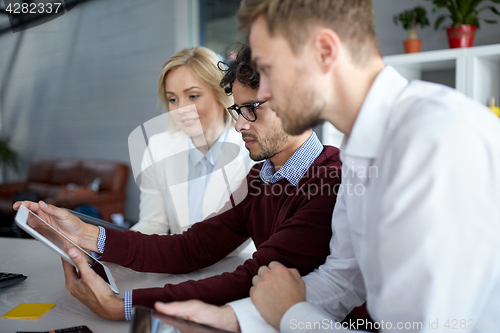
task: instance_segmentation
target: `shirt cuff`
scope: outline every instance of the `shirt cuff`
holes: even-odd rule
[[[131,320],[132,312],[132,291],[125,291],[124,294],[124,310],[125,318],[128,322],[129,321]]]
[[[99,234],[97,242],[97,246],[99,253],[92,251],[91,254],[94,258],[95,259],[99,260],[104,252],[106,237],[106,232],[104,228],[100,226],[99,227]]]
[[[268,324],[260,314],[249,298],[245,298],[237,301],[231,302],[227,304],[232,308],[238,320],[240,328],[242,333],[251,333],[255,332],[266,333],[278,333],[278,331]]]
[[[289,309],[287,311],[282,318],[280,324],[280,332],[284,333],[313,332],[331,331],[340,332],[348,332],[341,326],[339,327],[334,320],[325,313],[311,304],[306,302],[301,302],[294,305]]]

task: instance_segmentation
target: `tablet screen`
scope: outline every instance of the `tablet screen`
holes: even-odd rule
[[[133,307],[133,316],[130,333],[135,333],[228,333],[229,331],[224,330],[209,326],[199,324],[194,322],[171,316],[162,314],[150,309],[139,306]]]
[[[55,245],[60,248],[63,252],[68,253],[69,248],[75,247],[85,253],[89,264],[93,269],[106,283],[110,283],[106,274],[103,266],[97,261],[92,258],[88,253],[84,251],[77,245],[66,237],[56,229],[40,218],[32,212],[28,210],[27,223],[30,227],[43,236]]]

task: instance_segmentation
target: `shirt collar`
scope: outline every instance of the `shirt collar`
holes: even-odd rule
[[[214,166],[217,161],[221,151],[220,147],[223,145],[213,145],[211,149],[205,154],[204,154],[193,145],[191,138],[189,141],[189,158],[192,164],[193,165],[197,165],[204,157]],[[227,130],[224,130],[215,143],[221,143],[225,142],[227,134]],[[214,147],[218,147],[215,150]]]
[[[270,183],[274,183],[284,178],[296,187],[306,172],[323,150],[323,146],[314,132],[302,145],[285,163],[276,173],[274,165],[269,158],[264,163],[260,172],[260,178],[265,182]]]
[[[345,137],[341,146],[341,155],[374,158],[378,151],[388,122],[392,111],[394,102],[398,96],[407,85],[409,81],[402,77],[392,66],[387,66],[379,73],[371,87],[359,113],[356,119],[350,135]]]

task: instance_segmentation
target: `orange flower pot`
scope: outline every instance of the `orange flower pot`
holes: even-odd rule
[[[422,43],[422,40],[420,39],[408,39],[403,41],[404,45],[405,53],[416,53],[420,52]]]

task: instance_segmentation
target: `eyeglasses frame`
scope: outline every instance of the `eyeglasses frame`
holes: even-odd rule
[[[255,111],[256,107],[257,108],[268,101],[259,101],[252,104],[246,104],[239,106],[236,104],[233,105],[228,107],[228,111],[232,111],[231,110],[235,111],[238,115],[242,115],[244,119],[248,121],[249,122],[255,122],[257,119],[257,115]],[[242,113],[240,109],[244,107],[246,107],[250,109],[250,110],[253,114],[255,119],[252,120],[250,119]],[[236,122],[239,118],[235,118],[233,114],[229,112],[232,117]]]

